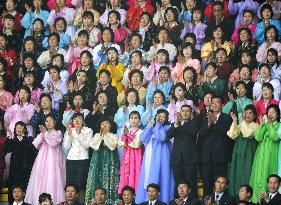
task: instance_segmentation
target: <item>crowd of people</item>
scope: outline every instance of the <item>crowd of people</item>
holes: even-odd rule
[[[277,0],[185,0],[181,1],[167,0],[6,0],[0,7],[0,186],[7,184],[9,191],[9,203],[20,204],[77,204],[103,205],[124,204],[162,205],[166,204],[189,205],[194,204],[247,205],[255,203],[273,205],[281,204],[281,196],[278,191],[281,173],[281,126],[280,122],[281,78],[281,23],[280,19],[281,2]],[[203,201],[198,201],[198,181],[203,181]],[[4,171],[8,173],[8,179],[3,179]]]

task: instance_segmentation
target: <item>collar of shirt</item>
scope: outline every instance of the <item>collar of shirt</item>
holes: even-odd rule
[[[185,204],[188,198],[188,195],[187,197],[183,199],[184,204]]]
[[[211,84],[215,83],[213,82],[219,77],[217,76],[215,77],[214,78],[210,80]]]
[[[221,112],[217,114],[216,116],[216,120],[217,122],[220,116]],[[221,195],[223,194],[222,192]]]
[[[23,203],[23,201],[22,201],[18,203],[15,201],[14,200],[13,205],[22,205]]]
[[[274,192],[276,193],[271,193],[269,194],[269,198],[272,199],[275,197],[278,192]],[[270,198],[270,196],[271,196],[271,197]]]
[[[156,203],[157,199],[156,199],[152,201],[149,201],[149,205],[150,205],[150,203],[153,205]]]
[[[225,192],[220,193],[216,193],[215,191],[215,200],[219,201],[224,193]],[[221,114],[219,113],[217,116],[219,116]],[[216,197],[218,194],[219,197],[218,198]]]

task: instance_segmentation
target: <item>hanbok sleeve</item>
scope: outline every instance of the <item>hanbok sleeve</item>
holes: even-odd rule
[[[268,48],[266,47],[266,43],[264,43],[258,48],[256,56],[256,60],[260,63],[264,63],[266,61],[267,53]]]
[[[96,133],[92,139],[91,139],[89,144],[92,149],[96,151],[98,150],[101,143],[103,139],[101,135],[99,134],[101,133]]]
[[[279,141],[280,139],[278,133],[278,129],[280,126],[280,124],[276,122],[277,123],[271,123],[269,126],[268,132],[268,136],[271,140],[275,141]]]
[[[233,104],[233,101],[228,101],[226,105],[223,107],[222,112],[226,114],[230,114]]]
[[[169,121],[172,123],[174,123],[176,119],[177,109],[176,104],[175,103],[171,103],[168,105],[168,109],[167,109],[169,113]]]
[[[158,142],[162,142],[166,141],[166,134],[167,132],[169,127],[168,126],[164,126],[160,123],[157,123],[154,128],[153,130],[154,138],[152,138],[158,141]]]
[[[140,140],[143,144],[147,144],[148,142],[151,138],[153,134],[153,127],[147,126],[143,131],[141,135],[140,136]]]
[[[281,86],[280,81],[278,79],[274,79],[270,81],[270,85],[271,83],[274,89],[273,95],[274,99],[278,101],[280,100]]]
[[[32,27],[32,12],[26,12],[22,19],[21,18],[21,22],[20,22],[23,27],[27,30],[31,29]]]
[[[62,124],[66,127],[71,123],[71,119],[74,113],[74,112],[71,108],[70,110],[64,111],[63,116]]]
[[[36,149],[39,149],[44,140],[43,138],[44,138],[42,133],[41,133],[38,135],[37,136],[33,141],[32,144],[34,145]]]
[[[114,122],[116,123],[119,128],[121,128],[126,121],[126,112],[123,111],[123,107],[120,107],[114,117]]]
[[[56,147],[56,146],[60,145],[60,144],[62,140],[62,135],[61,131],[57,130],[59,131],[54,131],[51,133],[45,132],[43,135],[44,138],[47,144],[52,147]]]
[[[153,112],[149,109],[146,109],[146,110],[141,117],[141,122],[144,127],[146,127],[147,126],[149,117],[151,117],[152,113]]]
[[[256,100],[260,100],[262,96],[261,90],[262,84],[261,83],[257,81],[258,82],[255,82],[253,89],[253,96],[254,96],[258,99]]]
[[[118,138],[115,134],[109,133],[107,133],[104,137],[104,142],[107,147],[112,151],[116,149],[118,145]]]
[[[239,7],[241,7],[241,3],[240,2],[238,3],[233,3],[233,0],[229,0],[228,8],[229,12],[231,15],[235,15],[239,10]]]
[[[263,21],[259,23],[258,23],[254,34],[255,40],[259,43],[257,44],[262,44],[264,41],[264,32]]]
[[[240,133],[240,129],[239,125],[236,124],[238,123],[233,122],[231,125],[231,126],[228,132],[227,133],[227,134],[230,138],[234,140],[238,137]]]
[[[238,28],[235,28],[233,33],[231,37],[232,42],[236,45],[238,45],[239,41]]]
[[[263,141],[265,133],[269,130],[267,130],[267,125],[265,124],[261,124],[257,129],[255,133],[255,139],[259,142]]]

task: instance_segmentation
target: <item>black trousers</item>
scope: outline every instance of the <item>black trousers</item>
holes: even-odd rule
[[[215,163],[212,162],[208,163],[202,163],[201,166],[201,171],[203,184],[204,196],[208,196],[212,194],[214,186],[215,178],[220,175],[227,175],[227,163]]]
[[[177,188],[178,182],[183,180],[189,182],[190,184],[191,191],[190,195],[195,198],[197,198],[197,182],[198,184],[197,176],[198,176],[197,172],[197,168],[198,164],[197,163],[187,164],[183,164],[176,166],[174,164],[173,168],[173,172],[176,186],[175,189],[175,196],[177,196]]]

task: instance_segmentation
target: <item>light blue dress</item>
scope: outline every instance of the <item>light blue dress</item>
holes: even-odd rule
[[[39,13],[34,12],[36,11],[29,13],[30,12],[26,12],[22,19],[20,23],[25,29],[25,31],[24,38],[31,35],[31,32],[33,27],[33,23],[35,19],[39,18],[43,20],[45,29],[47,32],[48,25],[47,20],[49,16],[50,13],[49,12],[41,9]]]
[[[145,151],[142,163],[141,172],[137,190],[136,195],[135,202],[138,204],[148,200],[147,191],[147,186],[151,183],[159,184],[161,188],[160,196],[158,198],[159,200],[168,204],[173,199],[174,195],[174,180],[173,176],[172,169],[170,162],[172,144],[166,137],[166,133],[170,126],[168,125],[163,126],[162,124],[158,123],[153,127],[148,126],[143,132],[140,137],[140,139],[145,146]]]
[[[265,42],[264,35],[265,28],[264,27],[264,21],[261,21],[261,22],[257,24],[256,29],[254,35],[255,39],[258,43],[260,45]],[[274,19],[270,19],[269,24],[275,26],[278,31],[279,37],[279,42],[281,38],[281,25],[280,21]]]
[[[163,105],[160,106],[154,109],[146,109],[146,110],[141,117],[142,126],[145,127],[148,125],[148,119],[151,118],[151,119],[154,124],[155,120],[155,117],[157,113],[158,110],[161,109],[165,109],[167,108]]]

